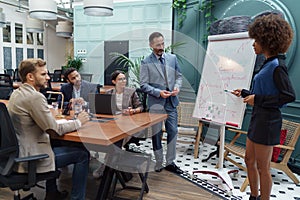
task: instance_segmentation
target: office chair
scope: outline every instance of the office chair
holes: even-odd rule
[[[14,69],[4,69],[5,74],[9,74],[12,80],[14,77]]]
[[[49,104],[53,103],[51,102],[56,102],[58,97],[58,95],[56,94],[46,93],[49,91],[53,91],[52,88],[51,81],[52,83],[51,77],[48,81],[47,86],[47,88],[41,89],[40,90],[41,93],[46,97],[48,105]],[[48,70],[48,74],[50,78],[50,74]]]
[[[92,80],[93,74],[81,73],[80,73],[82,81],[83,80],[87,80],[85,81],[91,82]]]
[[[280,144],[274,146],[278,150],[273,149],[273,155],[270,166],[276,169],[284,172],[295,184],[299,184],[299,180],[291,171],[288,166],[288,162],[291,156],[295,149],[298,139],[300,135],[300,124],[295,122],[283,119],[282,122],[282,131],[285,132],[285,135],[282,133]],[[236,134],[235,135],[230,143],[225,143],[224,149],[225,149],[224,155],[224,159],[227,160],[235,165],[239,168],[245,171],[247,170],[246,166],[241,164],[233,159],[229,156],[230,154],[236,156],[240,157],[244,159],[245,157],[245,147],[239,145],[238,140],[241,135],[245,135],[248,133],[245,131],[233,129],[227,129],[232,132]],[[249,183],[248,177],[246,178],[240,189],[241,192],[244,192],[247,187]],[[274,159],[275,156],[274,151],[278,151],[277,158]]]
[[[52,81],[53,83],[54,73],[50,73],[48,70],[48,76],[50,77],[50,81]]]
[[[115,159],[114,157],[110,162],[109,165],[114,167],[115,171],[113,176],[112,179],[112,192],[109,198],[110,199],[121,199],[126,200],[126,198],[123,198],[119,196],[118,192],[125,189],[133,190],[137,190],[139,191],[139,195],[137,198],[138,200],[142,200],[145,192],[147,193],[149,192],[149,188],[147,183],[147,179],[149,170],[149,167],[151,163],[151,154],[143,153],[131,153],[129,154],[124,151],[120,149],[119,149],[115,155]],[[124,172],[131,173],[137,173],[138,174],[140,179],[141,185],[140,187],[135,186],[126,184],[126,177],[124,173]],[[122,187],[120,189],[116,189],[116,187],[118,180]]]
[[[178,136],[183,136],[182,139],[177,139],[177,142],[182,143],[188,144],[192,144],[194,147],[194,159],[198,158],[200,142],[200,140],[202,132],[202,123],[199,123],[199,120],[192,117],[193,112],[195,105],[195,103],[191,102],[184,102],[180,101],[178,107],[177,105],[178,119]],[[193,140],[188,140],[188,138],[190,138]]]
[[[0,118],[1,122],[0,127],[0,187],[4,188],[9,187],[14,193],[14,200],[20,200],[21,198],[19,192],[19,190],[29,191],[31,187],[37,186],[38,182],[55,178],[58,178],[60,171],[53,171],[45,173],[36,173],[36,162],[41,159],[44,159],[50,157],[46,154],[34,155],[26,157],[19,158],[19,148],[17,139],[15,131],[8,112],[6,107],[4,103],[0,103]],[[13,171],[13,170],[17,163],[21,163],[22,162],[28,162],[28,173],[18,173]],[[34,194],[30,194],[22,199],[37,199],[32,195]]]
[[[143,131],[145,132],[144,133],[139,135],[141,137],[138,137],[132,136],[128,142],[124,145],[124,148],[128,151],[132,151],[129,146],[131,144],[136,144],[134,145],[139,146],[140,144],[139,142],[143,140],[143,141],[146,140],[148,134],[148,129]],[[137,87],[136,92],[138,95],[143,107],[143,112],[148,112],[147,103],[147,93],[143,92],[139,87],[138,89]],[[134,153],[134,150],[133,151]]]
[[[13,91],[13,83],[10,75],[8,74],[0,74],[0,99],[4,99],[8,100],[9,99],[11,94]]]
[[[54,69],[53,78],[53,82],[61,82],[62,74],[62,70],[60,70],[56,69],[55,71]]]
[[[19,76],[18,69],[17,67],[14,72],[14,74],[13,81],[18,82],[22,81],[21,80]]]
[[[138,95],[141,102],[142,102],[143,108],[143,112],[145,112],[149,111],[147,105],[147,93],[144,92],[140,89],[142,88],[137,88],[136,91]]]

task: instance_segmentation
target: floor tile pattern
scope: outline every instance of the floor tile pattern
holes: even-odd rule
[[[199,150],[199,159],[194,159],[193,150],[193,145],[189,144],[177,143],[177,157],[176,164],[185,172],[182,177],[192,182],[209,191],[214,193],[224,199],[233,200],[244,200],[249,199],[249,193],[250,189],[248,186],[245,192],[240,192],[240,187],[246,177],[246,172],[241,170],[236,174],[232,174],[230,175],[234,188],[231,192],[227,186],[221,179],[213,175],[201,174],[192,175],[194,170],[214,170],[218,162],[218,158],[215,156],[206,162],[201,161],[208,156],[210,152],[216,150],[216,147],[208,144],[201,144]],[[273,186],[271,196],[271,200],[300,200],[300,185],[294,184],[292,180],[281,171],[276,170],[272,168],[271,172],[273,179]],[[141,145],[137,147],[133,144],[132,148],[137,148],[137,150],[144,151],[148,153],[152,153],[152,146],[151,139],[147,139],[146,141],[141,141]],[[239,169],[231,163],[225,160],[224,165],[224,170]],[[233,160],[234,159],[243,164],[245,163],[241,158],[233,156]],[[166,151],[166,144],[164,141],[164,154]],[[179,138],[181,139],[188,140],[188,138]],[[300,175],[296,177],[300,179]]]

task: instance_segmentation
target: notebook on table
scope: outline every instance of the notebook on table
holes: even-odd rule
[[[90,93],[89,96],[89,102],[90,112],[94,114],[101,114],[114,115],[119,114],[116,110],[116,99],[114,94],[106,94],[94,93]]]

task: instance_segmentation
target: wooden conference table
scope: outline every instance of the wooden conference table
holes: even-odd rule
[[[122,144],[122,140],[130,135],[133,135],[160,122],[161,122],[167,118],[167,114],[157,114],[145,112],[133,115],[119,115],[115,116],[107,115],[96,115],[99,117],[96,119],[88,122],[76,131],[66,134],[62,136],[55,135],[51,135],[51,138],[60,140],[76,142],[84,143],[88,149],[92,149],[97,151],[98,148],[104,149],[108,149],[120,146]],[[106,165],[100,185],[99,184],[96,200],[106,200],[110,189],[113,175],[115,170],[110,167],[111,166]],[[111,118],[107,121],[102,121],[103,119],[106,120],[107,118]],[[112,157],[113,155],[108,157]]]
[[[96,147],[107,148],[121,141],[130,135],[133,135],[160,122],[161,122],[167,118],[167,114],[157,114],[145,112],[132,115],[118,115],[114,116],[108,115],[97,115],[98,118],[95,119],[86,123],[80,128],[76,131],[71,132],[60,136],[56,134],[51,136],[51,138],[61,140],[67,141],[78,142],[86,144],[90,144]],[[97,199],[106,199],[108,194],[111,183],[108,177],[112,175],[108,165],[105,170],[106,173],[103,177],[99,186],[98,190]],[[6,104],[9,102],[6,100],[0,100],[0,101]],[[108,118],[114,118],[110,120],[104,121],[102,120]]]

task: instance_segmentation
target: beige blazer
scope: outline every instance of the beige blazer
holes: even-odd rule
[[[72,131],[81,126],[80,120],[73,121],[63,124],[58,125],[55,119],[51,113],[44,95],[37,91],[29,84],[25,83],[13,92],[8,103],[8,110],[18,138],[19,146],[19,157],[30,156],[40,154],[48,154],[49,158],[38,161],[37,166],[37,172],[41,173],[55,170],[55,161],[54,154],[51,147],[49,135],[45,131],[49,129],[56,131],[60,135],[66,132]],[[21,163],[16,170],[19,172],[27,172],[27,168],[26,163]]]

